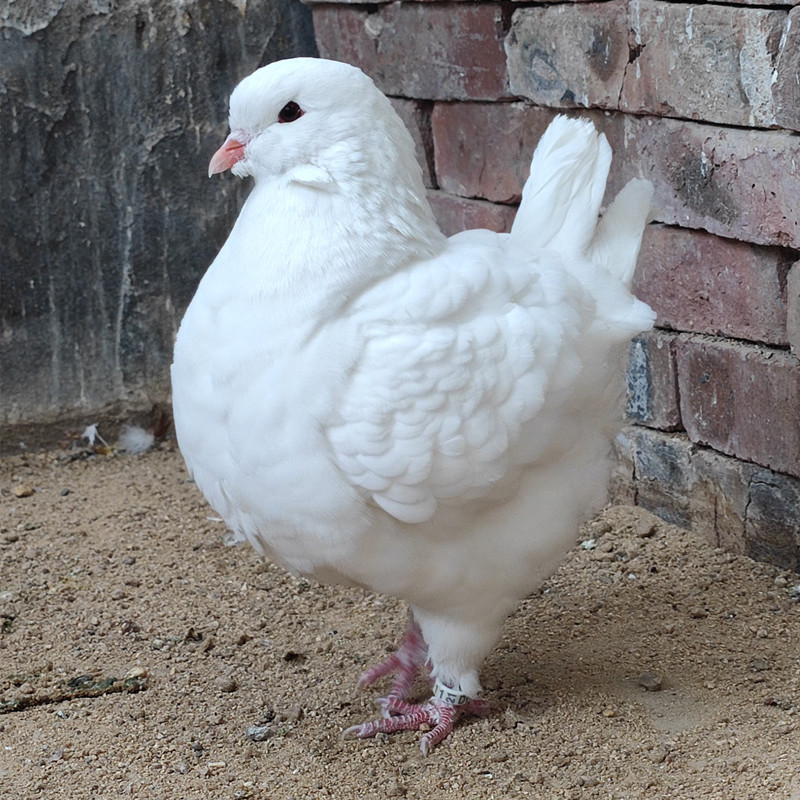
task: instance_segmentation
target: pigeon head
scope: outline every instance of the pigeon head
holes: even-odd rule
[[[393,164],[408,172],[419,173],[410,136],[387,99],[361,70],[345,63],[313,58],[297,58],[279,61],[258,69],[236,87],[230,99],[230,135],[210,161],[209,176],[229,169],[238,177],[253,176],[256,181],[283,177],[290,181],[321,187],[366,173],[377,175]]]

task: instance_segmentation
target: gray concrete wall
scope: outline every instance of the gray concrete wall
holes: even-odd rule
[[[207,161],[226,134],[227,100],[233,86],[256,67],[285,56],[316,54],[309,10],[296,0],[121,0],[53,0],[0,2],[0,421],[8,436],[16,437],[15,426],[108,407],[141,408],[169,398],[168,373],[175,330],[198,281],[228,233],[248,186],[226,176],[211,181],[206,177]]]

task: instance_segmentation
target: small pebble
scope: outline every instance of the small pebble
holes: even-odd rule
[[[638,521],[636,528],[636,535],[640,538],[647,538],[651,537],[655,534],[657,527],[655,521],[648,519],[642,519]]]
[[[645,671],[638,676],[636,680],[637,684],[649,692],[657,692],[662,690],[662,678],[661,676],[649,671]]]
[[[297,722],[301,720],[303,716],[303,709],[298,705],[294,705],[280,711],[276,711],[275,718],[280,721]]]
[[[61,496],[64,497],[70,494],[70,489],[68,488],[63,488],[60,493]]]
[[[608,533],[612,530],[612,525],[606,520],[598,520],[591,525],[592,532],[596,537],[600,537]]]
[[[233,676],[222,676],[216,680],[216,688],[220,691],[227,693],[231,693],[236,691],[238,687],[237,682]]]
[[[509,706],[504,712],[502,716],[499,720],[500,726],[502,729],[509,730],[516,729],[523,721],[521,716],[511,708]]]
[[[656,764],[663,763],[667,758],[669,754],[669,750],[665,745],[661,744],[654,747],[648,754],[649,760]]]
[[[248,727],[246,735],[247,739],[254,742],[262,742],[268,739],[274,734],[274,730],[272,724],[266,724],[264,725],[259,725]]]
[[[21,498],[32,496],[34,493],[34,488],[27,484],[18,484],[12,488],[12,492],[16,497]]]
[[[389,783],[384,792],[386,797],[400,797],[405,796],[407,790],[405,786],[396,781],[393,781]]]
[[[125,676],[125,680],[142,680],[148,676],[148,671],[145,667],[139,666],[135,666],[128,671]]]

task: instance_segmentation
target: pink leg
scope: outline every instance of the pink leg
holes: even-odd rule
[[[377,701],[381,708],[382,718],[353,726],[344,731],[344,738],[370,738],[380,733],[391,733],[403,730],[419,730],[421,726],[427,726],[428,730],[422,738],[420,745],[422,752],[426,754],[451,733],[457,720],[465,713],[481,715],[488,712],[490,706],[484,701],[477,698],[457,705],[435,696],[422,705],[406,702],[414,683],[421,671],[425,671],[429,680],[433,683],[426,668],[428,653],[420,628],[412,618],[396,652],[364,673],[358,681],[359,688],[370,685],[387,675],[394,674],[394,682],[388,694]]]
[[[379,701],[384,706],[389,702],[404,700],[408,695],[420,671],[427,659],[427,648],[418,625],[411,619],[397,651],[381,662],[363,673],[358,682],[358,687],[362,688],[372,684],[381,678],[389,674],[395,674],[395,680],[387,696]]]

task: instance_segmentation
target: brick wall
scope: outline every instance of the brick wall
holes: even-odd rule
[[[647,232],[635,284],[636,292],[657,310],[657,329],[633,342],[629,381],[631,423],[619,443],[621,462],[615,482],[616,498],[637,502],[671,521],[697,529],[717,544],[797,570],[800,563],[800,264],[800,80],[800,13],[791,0],[743,0],[694,5],[656,0],[537,2],[315,2],[312,10],[320,55],[360,65],[391,98],[416,137],[434,210],[445,232],[480,226],[508,230],[537,139],[558,110],[588,116],[607,134],[615,153],[609,190],[615,193],[630,176],[648,177],[655,185],[655,221]]]

